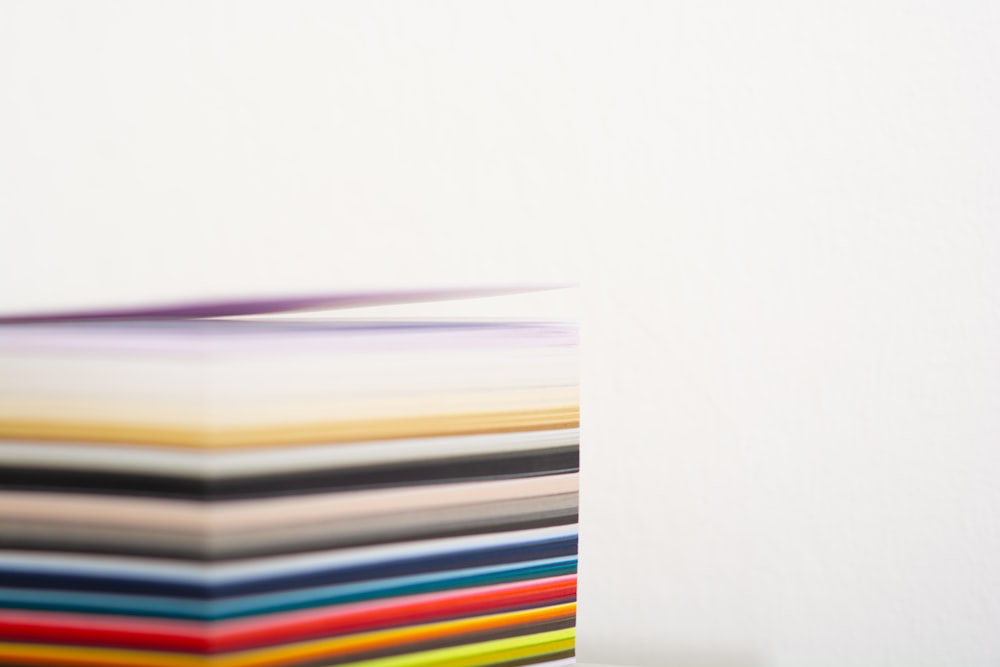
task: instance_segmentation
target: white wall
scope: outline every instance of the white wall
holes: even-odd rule
[[[580,657],[589,661],[670,667],[980,666],[1000,664],[1000,225],[1000,5],[989,0],[585,1],[578,0],[382,2],[3,0],[0,11],[0,308],[10,310],[203,294],[281,292],[362,286],[581,280],[585,327],[585,431]]]

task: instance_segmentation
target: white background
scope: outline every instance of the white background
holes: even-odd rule
[[[584,498],[579,643],[582,660],[664,667],[973,667],[1000,664],[1000,186],[1000,4],[990,0],[520,1],[385,2],[1,0],[0,16],[0,308],[7,311],[200,295],[311,292],[348,287],[579,281],[584,325]]]

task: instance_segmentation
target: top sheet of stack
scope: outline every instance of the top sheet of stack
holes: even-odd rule
[[[493,322],[317,321],[248,321],[209,319],[101,319],[109,314],[94,313],[88,318],[8,323],[0,329],[0,438],[116,442],[187,448],[232,448],[511,431],[568,426],[576,421],[575,331],[567,325]]]

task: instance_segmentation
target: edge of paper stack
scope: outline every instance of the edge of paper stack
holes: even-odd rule
[[[326,319],[230,319],[236,316],[496,295],[520,291],[516,288],[354,293],[0,317],[0,664],[13,666],[230,667],[468,667],[573,664],[575,640],[579,446],[576,325],[560,322]]]

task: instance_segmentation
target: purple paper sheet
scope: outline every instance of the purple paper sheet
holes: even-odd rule
[[[379,291],[330,293],[302,296],[194,301],[160,305],[0,316],[0,324],[131,319],[193,319],[255,315],[314,310],[329,310],[373,306],[390,305],[507,295],[561,288],[560,284],[522,286]]]

